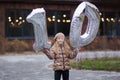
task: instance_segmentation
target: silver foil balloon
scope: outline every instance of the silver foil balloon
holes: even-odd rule
[[[84,2],[80,4],[75,11],[73,16],[70,28],[70,34],[69,39],[70,37],[70,42],[71,46],[75,48],[80,46],[84,46],[87,45],[93,41],[96,36],[96,35],[98,31],[100,20],[99,12],[96,6],[88,2]],[[48,42],[47,30],[46,25],[47,27],[46,22],[46,13],[44,9],[42,8],[36,8],[38,9],[33,9],[33,11],[27,16],[26,20],[30,23],[32,23],[34,26],[35,42],[33,45],[33,49],[37,52],[42,49],[45,48],[50,48],[52,43]],[[84,18],[86,15],[88,19],[88,23],[86,31],[82,36],[81,34],[82,26],[84,19]]]
[[[75,48],[76,47],[84,46],[87,45],[93,41],[96,36],[96,34],[97,34],[100,22],[100,19],[99,12],[96,6],[88,2],[82,2],[76,9],[73,15],[73,17],[71,23],[70,30],[70,34],[69,39],[70,37],[70,44],[73,45],[71,46]],[[86,17],[87,15],[88,21],[87,28],[84,34],[82,36],[81,33],[82,27],[85,15]]]
[[[45,8],[36,8],[38,9],[33,9],[31,13],[27,16],[26,20],[30,23],[32,23],[34,27],[35,41],[35,43],[33,45],[33,49],[37,52],[42,49],[45,48],[50,48],[51,47],[51,43],[49,42],[48,41],[47,31],[46,24],[46,13],[44,9]]]

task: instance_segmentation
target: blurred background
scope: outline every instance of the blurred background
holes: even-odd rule
[[[69,43],[69,37],[70,25],[73,14],[76,8],[81,2],[86,1],[90,2],[97,6],[100,12],[99,11],[100,18],[101,16],[99,31],[96,38],[95,39],[92,43],[86,46],[82,47],[81,51],[116,51],[120,50],[120,3],[119,5],[120,1],[118,0],[0,0],[0,54],[4,54],[6,52],[18,52],[29,51],[33,51],[32,44],[33,46],[34,40],[34,34],[33,25],[27,22],[26,19],[27,15],[35,8],[45,8],[46,12],[46,17],[48,36],[50,41],[53,41],[53,38],[55,34],[59,32],[63,32],[66,35],[68,43]],[[82,35],[86,29],[88,19],[85,16],[85,18],[82,30]]]

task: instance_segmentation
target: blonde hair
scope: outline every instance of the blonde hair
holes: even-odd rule
[[[63,47],[64,49],[63,54],[64,52],[67,56],[71,50],[70,47],[65,40],[65,35],[63,33],[59,33],[55,35],[54,39],[55,41],[51,49],[52,49],[55,54],[59,54],[60,52],[60,47],[56,40],[59,36],[63,36],[64,38]]]

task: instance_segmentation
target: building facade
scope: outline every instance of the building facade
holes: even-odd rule
[[[1,37],[8,41],[11,40],[17,39],[26,41],[30,46],[33,44],[34,40],[34,36],[33,25],[27,22],[26,19],[27,15],[33,10],[31,9],[40,8],[44,8],[46,11],[46,18],[48,35],[50,38],[54,36],[57,32],[62,32],[67,36],[69,36],[70,26],[71,19],[74,12],[76,8],[80,3],[84,1],[88,1],[96,5],[100,11],[101,20],[98,35],[97,37],[103,37],[103,36],[108,38],[119,39],[120,35],[120,9],[119,0],[103,0],[105,1],[99,0],[32,0],[34,1],[26,0],[0,0],[0,33]],[[87,25],[86,21],[84,25]]]

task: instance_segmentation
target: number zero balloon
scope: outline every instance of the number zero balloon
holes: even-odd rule
[[[100,19],[99,12],[96,6],[88,2],[84,2],[80,4],[76,9],[73,15],[73,17],[71,23],[70,30],[70,34],[69,39],[70,37],[70,43],[72,46],[72,47],[76,48],[74,47],[78,47],[87,45],[93,41],[96,36],[96,34],[97,34],[100,22]],[[81,33],[82,27],[85,16],[87,16],[88,20],[87,28],[84,34],[82,36]]]

